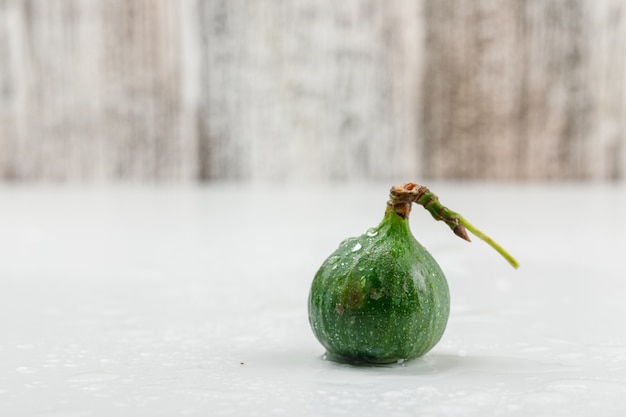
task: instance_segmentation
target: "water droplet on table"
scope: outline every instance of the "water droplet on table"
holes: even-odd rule
[[[107,383],[114,380],[119,378],[119,376],[115,374],[104,372],[89,372],[87,373],[83,373],[71,376],[65,379],[68,382],[80,386],[84,389],[94,390],[103,388]]]

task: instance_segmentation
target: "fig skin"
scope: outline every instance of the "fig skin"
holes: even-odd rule
[[[422,356],[434,347],[441,338],[445,330],[450,310],[450,296],[446,278],[436,261],[411,233],[408,222],[408,215],[404,216],[388,206],[382,222],[376,227],[359,237],[346,239],[324,262],[315,275],[310,291],[308,304],[309,322],[316,337],[332,358],[345,362],[382,364],[407,360]]]

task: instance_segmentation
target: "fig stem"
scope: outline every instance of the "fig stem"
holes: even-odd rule
[[[408,183],[403,186],[395,186],[390,189],[390,205],[398,215],[404,218],[408,216],[412,202],[421,205],[432,215],[435,220],[442,221],[448,225],[456,235],[467,241],[470,241],[467,230],[490,246],[506,259],[513,268],[517,269],[519,264],[511,255],[492,239],[467,221],[464,217],[442,205],[439,201],[438,197],[425,186],[421,186],[413,183]]]
[[[457,214],[457,215],[461,225],[468,230],[474,235],[486,243],[499,253],[503,257],[507,260],[512,267],[516,269],[519,267],[519,264],[515,258],[507,252],[507,251],[491,238],[482,232],[470,223],[462,216]]]

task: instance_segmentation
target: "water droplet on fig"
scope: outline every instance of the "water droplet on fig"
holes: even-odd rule
[[[340,256],[334,255],[330,257],[329,257],[327,261],[330,264],[335,264],[340,260]]]
[[[375,228],[371,228],[367,230],[366,235],[370,237],[374,237],[375,236],[378,234],[378,230]]]
[[[340,244],[339,247],[344,247],[348,246],[357,239],[353,237],[350,238],[348,238],[344,239]]]
[[[361,249],[362,245],[361,244],[357,242],[352,249],[352,252],[355,252]]]

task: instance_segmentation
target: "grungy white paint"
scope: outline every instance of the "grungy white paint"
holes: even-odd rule
[[[505,417],[558,415],[580,417],[623,415],[626,410],[626,334],[623,330],[626,291],[622,262],[626,219],[607,215],[606,206],[622,214],[626,209],[626,190],[621,186],[568,185],[530,186],[466,183],[427,183],[448,207],[458,211],[508,249],[521,263],[515,271],[483,242],[463,242],[418,206],[411,213],[411,227],[417,239],[434,255],[448,278],[452,304],[450,320],[442,341],[424,358],[390,366],[355,367],[324,360],[322,348],[311,333],[307,317],[307,292],[317,268],[344,238],[364,233],[382,219],[389,184],[374,183],[326,187],[281,186],[277,188],[223,185],[178,187],[0,187],[0,254],[0,414],[8,416],[153,416],[157,415],[228,416],[268,415],[273,416],[402,416],[411,415],[480,417],[491,415]]]

